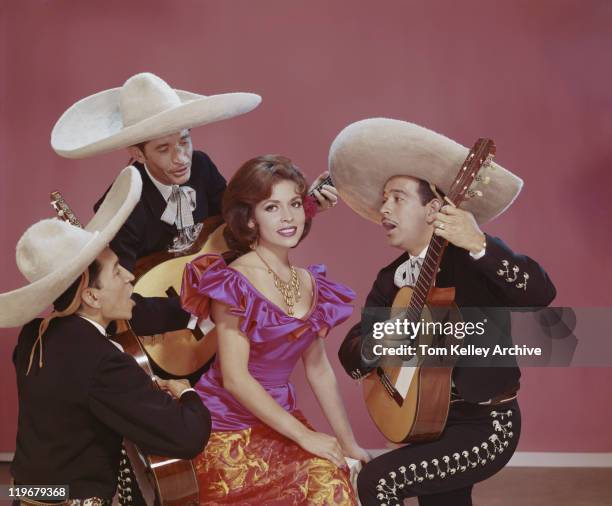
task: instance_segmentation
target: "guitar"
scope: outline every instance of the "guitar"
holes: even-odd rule
[[[138,480],[147,504],[153,504],[156,494],[159,504],[164,506],[199,505],[199,488],[194,467],[190,460],[183,460],[149,455],[145,455],[132,443],[124,440],[124,444],[136,476],[144,476],[148,477],[148,483]],[[125,352],[133,356],[138,364],[150,377],[154,376],[151,366],[140,339],[135,334],[126,322],[126,329],[112,338],[123,347]],[[83,227],[58,191],[53,191],[51,195],[51,203],[59,217],[75,226]]]
[[[187,250],[177,253],[163,251],[149,255],[138,260],[135,267],[135,292],[145,297],[164,296],[180,293],[183,272],[186,265],[197,257],[207,253],[221,253],[228,250],[223,234],[225,226],[221,217],[217,216],[204,220],[202,229],[193,245]],[[193,330],[185,329],[152,336],[141,336],[143,346],[150,358],[158,367],[174,376],[187,377],[202,368],[216,353],[216,333],[211,322],[207,321],[205,325],[206,335],[197,327]],[[327,176],[308,192],[311,196],[315,190],[320,190],[324,184],[333,185],[331,178]]]
[[[456,360],[449,352],[431,356],[422,354],[419,345],[449,350],[452,345],[461,344],[460,340],[451,335],[445,336],[420,333],[411,343],[417,352],[404,366],[395,366],[392,360],[383,359],[378,367],[363,379],[363,394],[369,414],[376,425],[386,438],[395,443],[410,443],[430,441],[438,438],[445,427],[449,409],[453,367]],[[391,309],[392,319],[406,319],[411,322],[432,322],[455,323],[461,320],[461,314],[454,302],[455,288],[435,288],[435,278],[448,241],[434,234],[430,242],[415,287],[401,287],[396,296]],[[487,184],[489,179],[479,174],[481,168],[489,166],[495,153],[495,143],[489,139],[478,139],[463,163],[444,200],[450,205],[458,206],[467,198],[482,196],[482,192],[471,188],[475,181]]]
[[[163,251],[152,254],[137,260],[134,271],[135,281],[134,292],[146,297],[162,297],[179,294],[185,265],[202,254],[211,253],[220,253],[228,249],[223,236],[224,225],[220,216],[204,219],[202,228],[194,244],[187,250],[177,253]],[[211,322],[204,328],[206,334],[197,325],[193,330],[185,329],[149,336],[140,336],[143,347],[150,358],[160,369],[176,377],[187,377],[202,368],[216,354],[216,333]],[[122,330],[126,330],[123,325]]]

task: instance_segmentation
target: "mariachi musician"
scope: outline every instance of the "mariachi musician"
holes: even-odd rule
[[[192,458],[202,450],[210,435],[210,414],[196,393],[182,382],[174,380],[158,382],[167,392],[158,389],[133,358],[122,351],[121,346],[108,338],[106,328],[113,319],[131,319],[135,330],[150,333],[176,324],[176,311],[161,299],[141,299],[136,310],[132,295],[132,274],[121,266],[108,245],[138,202],[142,185],[140,175],[134,167],[128,167],[119,175],[98,212],[84,229],[58,219],[42,220],[29,228],[17,244],[17,265],[30,284],[0,296],[0,327],[10,327],[27,323],[20,333],[13,357],[17,378],[19,409],[16,449],[11,472],[16,485],[69,485],[69,500],[61,503],[73,506],[110,505],[117,486],[118,471],[122,457],[122,437],[128,438],[147,452],[179,459]],[[47,317],[32,319],[51,303],[55,308]],[[21,504],[38,504],[25,497]]]
[[[221,214],[221,203],[226,182],[208,155],[202,151],[193,150],[190,134],[191,128],[244,114],[259,106],[261,96],[250,93],[230,93],[208,96],[173,89],[162,79],[152,73],[140,73],[129,78],[122,87],[106,90],[78,101],[65,112],[54,127],[51,140],[52,147],[59,155],[70,158],[85,158],[106,152],[126,148],[143,180],[143,189],[140,201],[112,242],[111,247],[124,267],[133,272],[139,259],[162,251],[187,252],[199,234],[204,219]],[[326,185],[314,193],[321,209],[327,209],[337,204],[337,194],[333,186]],[[207,365],[187,376],[193,385]],[[173,375],[156,368],[156,373],[164,377],[185,377],[186,375]],[[313,189],[325,178],[325,172],[312,184]],[[180,268],[177,277],[178,284],[183,274]]]
[[[344,129],[332,144],[330,155],[330,171],[341,196],[351,208],[364,217],[381,224],[389,245],[402,250],[402,255],[380,270],[366,301],[366,307],[391,307],[398,289],[415,284],[433,233],[449,242],[436,277],[436,287],[455,287],[455,302],[460,307],[478,308],[486,314],[486,307],[549,306],[556,294],[554,286],[540,265],[529,257],[515,253],[501,240],[482,232],[480,225],[498,216],[512,203],[521,189],[522,180],[495,163],[487,175],[491,179],[484,198],[471,200],[461,209],[453,207],[444,198],[468,151],[450,139],[414,124],[385,118],[358,121]],[[358,477],[359,498],[364,505],[401,505],[404,498],[418,496],[420,506],[470,506],[473,484],[488,478],[503,468],[514,452],[520,435],[521,418],[517,397],[520,373],[518,367],[496,367],[493,360],[487,367],[455,367],[452,373],[452,401],[445,428],[438,440],[405,446],[384,454],[367,464]],[[372,343],[359,323],[349,331],[339,351],[339,358],[348,374],[358,380],[376,368],[378,358],[373,352]],[[494,341],[509,330],[509,320],[488,326],[485,338]]]

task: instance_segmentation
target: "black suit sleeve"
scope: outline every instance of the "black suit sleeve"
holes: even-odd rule
[[[222,211],[222,198],[227,185],[225,178],[220,173],[215,165],[210,158],[204,154],[207,158],[209,169],[206,185],[206,191],[209,204],[208,215],[211,216],[221,215]]]
[[[361,320],[351,328],[347,334],[341,345],[338,353],[339,359],[347,374],[356,380],[365,375],[375,367],[364,364],[361,354],[362,336],[362,322]],[[383,269],[379,273],[366,299],[366,307],[386,308],[392,306],[392,295],[384,288],[387,284],[384,279],[387,274]]]
[[[178,296],[166,297],[144,297],[138,294],[133,294],[132,299],[136,302],[130,322],[136,334],[144,336],[173,331],[186,328],[190,317],[189,313],[183,310],[180,304],[180,299]]]
[[[89,391],[90,398],[89,403],[90,410],[100,421],[137,445],[146,453],[175,458],[187,459],[192,458],[202,451],[210,435],[211,425],[210,413],[195,392],[186,392],[178,401],[156,387],[144,371],[138,366],[133,357],[118,351],[103,358],[94,375]]]
[[[472,267],[485,277],[492,292],[499,296],[499,306],[518,307],[533,307],[548,306],[556,296],[556,290],[548,275],[538,263],[527,256],[514,253],[501,239],[487,235],[486,253],[482,258],[472,261]]]

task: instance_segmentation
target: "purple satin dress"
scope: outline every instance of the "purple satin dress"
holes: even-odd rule
[[[320,264],[307,267],[313,279],[314,298],[310,312],[300,319],[289,316],[280,308],[266,298],[239,272],[226,265],[222,257],[215,255],[203,255],[187,265],[181,298],[187,310],[199,316],[208,309],[210,299],[229,305],[231,313],[239,317],[240,329],[250,341],[249,372],[278,404],[291,413],[296,407],[296,399],[293,385],[289,381],[289,377],[302,353],[309,347],[316,338],[326,336],[330,329],[349,319],[353,309],[351,303],[356,296],[350,288],[326,279],[325,266]],[[213,431],[239,430],[263,424],[260,420],[244,407],[223,387],[218,356],[213,365],[201,378],[195,387],[202,400],[211,412]],[[200,300],[194,303],[194,296],[187,304],[184,295],[187,290],[196,294]]]

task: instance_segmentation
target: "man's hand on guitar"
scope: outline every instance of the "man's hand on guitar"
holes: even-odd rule
[[[450,205],[445,205],[440,211],[433,216],[434,233],[439,236],[445,239],[455,246],[462,248],[474,254],[478,253],[483,250],[485,242],[485,236],[479,227],[474,217],[470,212],[456,208]]]
[[[327,184],[324,185],[318,190],[311,191],[318,186],[323,180],[329,176],[329,172],[325,171],[315,179],[309,190],[316,199],[320,210],[323,211],[336,206],[338,202],[338,193],[335,187]]]

